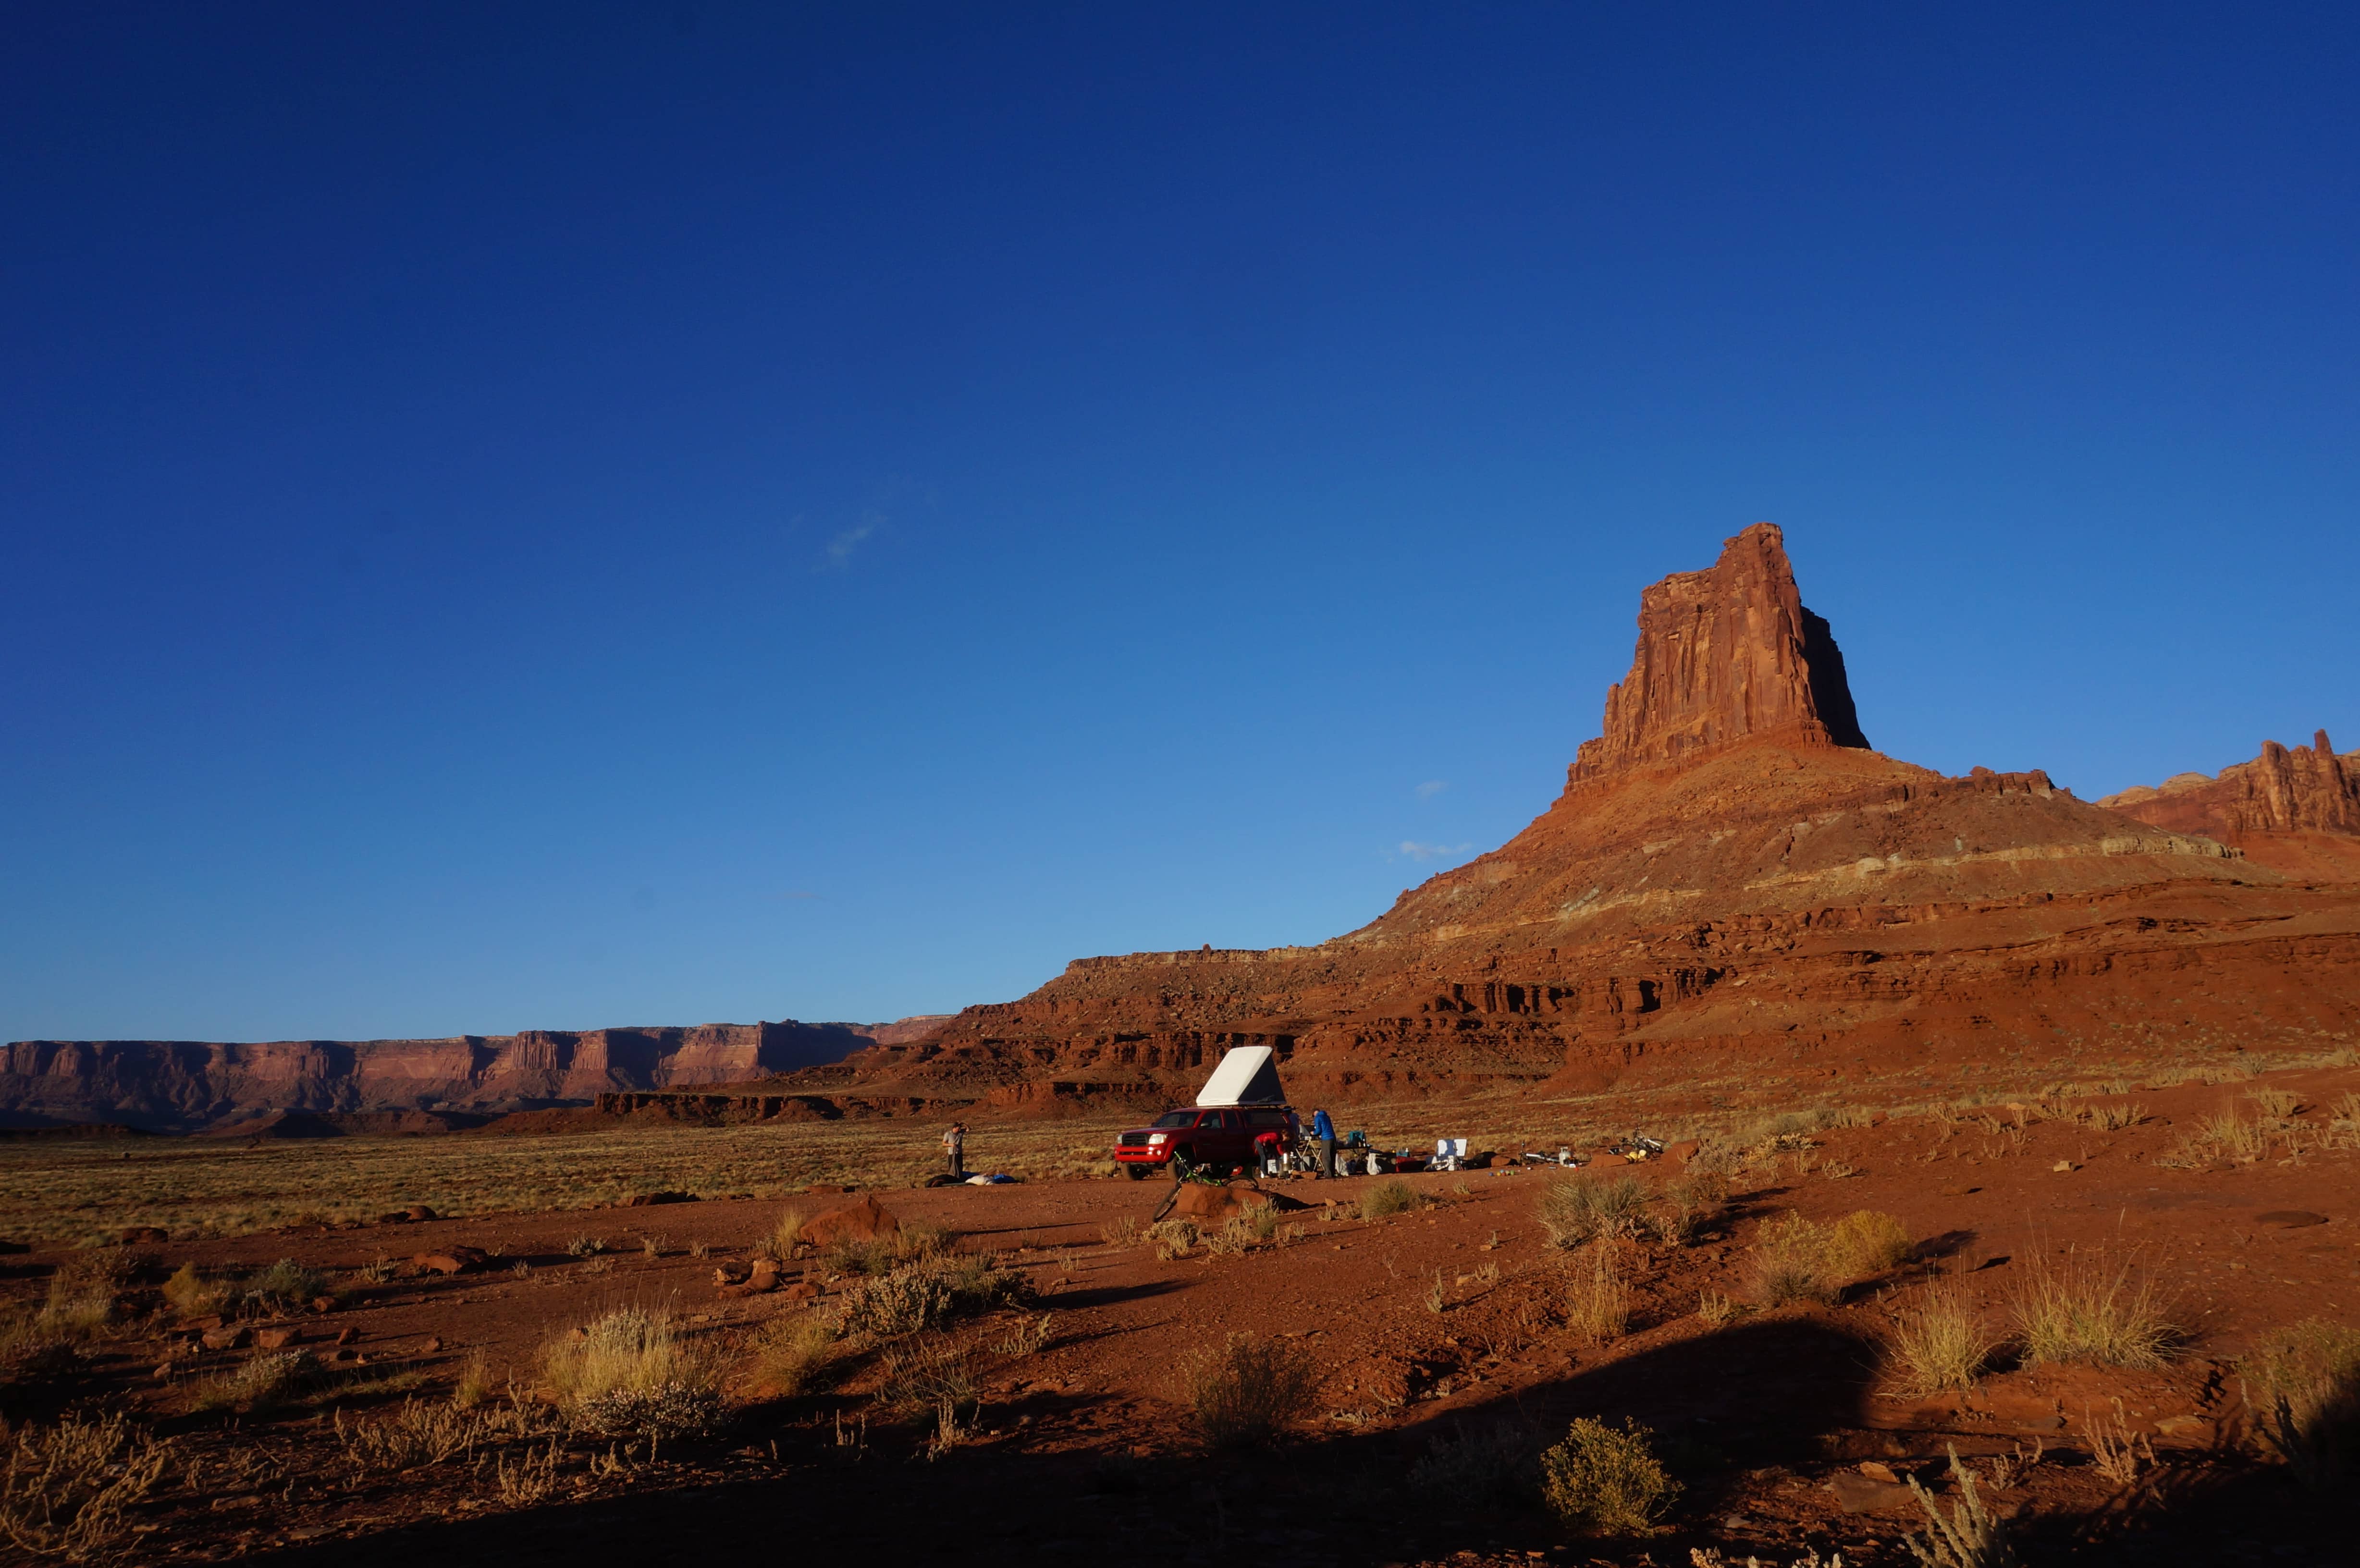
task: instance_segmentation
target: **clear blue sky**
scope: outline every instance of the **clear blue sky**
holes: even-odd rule
[[[1833,621],[1874,744],[1939,768],[2042,767],[2085,796],[2252,757],[2264,736],[2360,746],[2354,671],[2360,553],[2360,15],[2348,6],[1443,5],[15,5],[0,24],[1,1036],[359,1037],[785,1017],[874,1019],[1019,996],[1081,953],[1323,940],[1542,811],[1629,658],[1638,589],[1759,518],[1785,526],[1809,604]]]

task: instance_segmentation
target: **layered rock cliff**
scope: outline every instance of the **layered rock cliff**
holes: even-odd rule
[[[511,1110],[590,1103],[602,1093],[739,1082],[836,1061],[875,1041],[857,1025],[786,1022],[553,1031],[431,1040],[315,1040],[241,1043],[144,1040],[16,1041],[0,1048],[0,1125],[36,1126],[55,1122],[105,1121],[159,1130],[187,1130],[272,1111],[383,1112],[417,1109]]]
[[[2360,838],[2360,753],[2336,755],[2324,730],[2318,730],[2311,746],[2291,747],[2266,739],[2256,759],[2227,768],[2212,777],[2191,772],[2175,776],[2158,787],[2140,786],[2103,799],[2097,804],[2172,831],[2212,835],[2233,843],[2268,834],[2327,834]]]
[[[1831,633],[1803,606],[1777,529],[1762,524],[1727,541],[1714,568],[1672,576],[1644,591],[1632,673],[1610,693],[1601,736],[1582,746],[1560,799],[1502,848],[1427,880],[1364,928],[1314,946],[1085,958],[1021,1001],[967,1008],[934,1033],[792,1076],[807,1087],[976,1097],[1014,1106],[1186,1090],[1230,1045],[1274,1045],[1296,1095],[1329,1098],[1516,1085],[1579,1091],[1634,1078],[1696,1080],[1735,1071],[1761,1083],[1900,1074],[1916,1083],[1999,1062],[2032,1073],[2060,1059],[2132,1064],[2160,1052],[2247,1047],[2307,1050],[2360,1039],[2360,877],[2300,886],[2197,826],[2143,821],[2077,799],[2039,772],[1950,777],[1867,750]]]
[[[1795,744],[1865,748],[1841,654],[1826,621],[1804,608],[1779,528],[1760,522],[1725,541],[1720,560],[1709,570],[1669,576],[1643,592],[1633,668],[1607,695],[1602,735],[1579,746],[1568,782],[1597,778],[1634,764],[1671,760],[1747,737],[1782,732]]]

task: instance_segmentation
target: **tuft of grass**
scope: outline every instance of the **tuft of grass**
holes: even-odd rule
[[[2010,1305],[2029,1363],[2078,1362],[2134,1369],[2153,1368],[2166,1362],[2179,1335],[2153,1280],[2135,1276],[2128,1262],[2109,1268],[2094,1257],[2075,1252],[2060,1264],[2037,1258],[2024,1272]]]
[[[235,1369],[216,1377],[199,1386],[191,1397],[191,1409],[202,1412],[235,1410],[254,1414],[291,1400],[303,1392],[319,1375],[319,1365],[307,1351],[283,1351],[257,1355]]]
[[[567,1243],[566,1250],[569,1255],[575,1258],[589,1258],[603,1253],[606,1247],[606,1238],[582,1234],[574,1236]]]
[[[235,1290],[239,1310],[266,1313],[297,1311],[313,1299],[328,1293],[329,1282],[325,1276],[287,1258],[282,1258],[247,1279]]]
[[[2147,1113],[2143,1104],[2135,1101],[2118,1105],[2092,1105],[2082,1110],[2077,1117],[2095,1131],[2107,1132],[2124,1130],[2136,1126],[2145,1120]]]
[[[493,1386],[487,1360],[480,1350],[470,1354],[453,1389],[452,1403],[461,1410],[474,1409],[485,1403],[490,1397]]]
[[[876,1397],[880,1404],[893,1410],[934,1415],[946,1430],[955,1425],[961,1413],[971,1414],[980,1399],[981,1381],[973,1352],[940,1334],[927,1333],[888,1350],[880,1359],[884,1374]]]
[[[792,1398],[821,1388],[828,1382],[840,1353],[836,1323],[822,1313],[803,1313],[765,1323],[753,1346],[754,1380],[781,1398]]]
[[[668,1312],[629,1306],[603,1314],[576,1333],[549,1341],[542,1352],[543,1371],[559,1404],[578,1428],[609,1432],[636,1432],[663,1438],[713,1431],[722,1418],[718,1369],[711,1357],[681,1338]]]
[[[38,1313],[38,1328],[51,1338],[63,1341],[83,1338],[105,1326],[113,1318],[117,1290],[122,1282],[118,1259],[104,1253],[74,1258],[60,1265],[49,1279],[46,1301]]]
[[[1035,1356],[1054,1343],[1055,1336],[1055,1316],[1054,1312],[1043,1312],[1021,1315],[1010,1331],[995,1346],[1001,1355],[1015,1357]]]
[[[2350,1476],[2360,1458],[2360,1329],[2315,1318],[2274,1332],[2240,1362],[2248,1406],[2258,1413],[2264,1437],[2306,1486],[2322,1487]]]
[[[2251,1091],[2245,1097],[2263,1116],[2282,1120],[2294,1115],[2300,1104],[2299,1096],[2290,1091],[2279,1088],[2267,1088]]]
[[[1406,1182],[1396,1178],[1378,1182],[1363,1194],[1359,1204],[1360,1217],[1368,1221],[1381,1220],[1424,1206],[1425,1199]]]
[[[1103,1224],[1100,1229],[1101,1240],[1109,1247],[1127,1247],[1136,1245],[1142,1233],[1136,1216],[1123,1215]]]
[[[1598,1240],[1636,1235],[1644,1224],[1647,1206],[1646,1190],[1633,1176],[1616,1177],[1576,1176],[1552,1181],[1543,1186],[1536,1200],[1537,1215],[1553,1246],[1570,1250]]]
[[[1737,1303],[1725,1294],[1710,1290],[1702,1290],[1699,1293],[1696,1317],[1711,1328],[1720,1329],[1734,1319],[1739,1310]]]
[[[1683,1491],[1653,1452],[1651,1431],[1631,1421],[1620,1431],[1594,1419],[1574,1420],[1565,1440],[1542,1454],[1543,1497],[1550,1509],[1569,1527],[1583,1534],[1630,1536],[1651,1534]]]
[[[174,1451],[169,1442],[157,1442],[115,1413],[104,1416],[71,1414],[50,1428],[27,1425],[14,1432],[0,1475],[0,1534],[19,1552],[82,1563],[113,1558],[136,1541],[137,1509],[161,1480]]]
[[[1901,1391],[1912,1395],[1929,1395],[1947,1388],[1971,1388],[1998,1345],[1994,1337],[1987,1332],[1964,1290],[1952,1283],[1932,1285],[1897,1316],[1889,1345],[1889,1355],[1899,1375],[1896,1380]]]
[[[1439,1315],[1447,1311],[1448,1304],[1448,1292],[1442,1269],[1436,1269],[1432,1280],[1423,1297],[1423,1304],[1430,1313]]]
[[[160,1290],[164,1299],[173,1312],[184,1318],[207,1316],[220,1312],[225,1301],[225,1292],[217,1283],[205,1279],[192,1262],[184,1262],[164,1283]]]
[[[1858,1278],[1884,1272],[1908,1259],[1915,1246],[1906,1227],[1896,1217],[1880,1212],[1862,1210],[1846,1216],[1833,1226],[1827,1237],[1825,1257],[1827,1267],[1839,1277]]]
[[[1923,1542],[1914,1532],[1904,1536],[1904,1542],[1921,1568],[2016,1568],[2017,1560],[2006,1538],[2003,1523],[1982,1500],[1974,1471],[1959,1461],[1954,1444],[1950,1451],[1950,1468],[1956,1486],[1957,1501],[1947,1518],[1914,1474],[1907,1484],[1928,1523],[1928,1539]]]
[[[1472,1502],[1513,1506],[1525,1502],[1537,1489],[1537,1465],[1533,1442],[1526,1432],[1504,1424],[1470,1433],[1461,1427],[1430,1441],[1424,1455],[1411,1467],[1407,1479],[1413,1493],[1458,1508]]]
[[[391,1414],[371,1421],[349,1421],[341,1408],[333,1414],[333,1428],[349,1463],[357,1470],[396,1473],[468,1455],[487,1434],[488,1424],[482,1416],[470,1410],[437,1402],[406,1399]]]
[[[1159,1259],[1169,1260],[1184,1256],[1197,1244],[1201,1235],[1193,1220],[1184,1216],[1176,1216],[1153,1224],[1146,1233]]]
[[[1564,1298],[1568,1327],[1592,1345],[1601,1345],[1622,1336],[1627,1331],[1630,1315],[1630,1292],[1617,1262],[1613,1244],[1602,1239],[1590,1244],[1586,1263],[1577,1262],[1571,1267]]]
[[[1839,1288],[1826,1272],[1827,1231],[1799,1214],[1788,1214],[1764,1225],[1754,1245],[1754,1264],[1758,1291],[1765,1303],[1773,1307],[1800,1301],[1832,1301]]]
[[[1310,1356],[1290,1341],[1233,1334],[1221,1348],[1200,1352],[1184,1369],[1184,1396],[1198,1435],[1211,1447],[1219,1451],[1271,1444],[1311,1412],[1323,1379]]]

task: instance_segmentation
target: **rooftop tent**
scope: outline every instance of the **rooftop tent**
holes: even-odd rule
[[[1199,1107],[1284,1104],[1285,1097],[1276,1070],[1273,1047],[1254,1046],[1229,1049],[1195,1101]]]

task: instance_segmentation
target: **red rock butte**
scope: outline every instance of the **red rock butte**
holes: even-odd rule
[[[1188,1085],[1229,1045],[1274,1045],[1298,1099],[1535,1085],[1566,1092],[1720,1074],[1741,1063],[1760,1087],[1874,1078],[1926,1085],[1965,1073],[2022,1073],[2211,1050],[2316,1050],[2351,1043],[2360,1024],[2360,813],[2352,810],[2353,767],[2325,751],[2271,752],[2203,797],[2165,787],[2173,813],[2083,802],[2038,771],[1949,777],[1869,750],[1831,628],[1804,607],[1779,529],[1761,523],[1727,540],[1718,563],[1644,590],[1632,671],[1608,693],[1601,735],[1579,746],[1561,798],[1506,844],[1409,890],[1370,925],[1310,947],[1140,953],[1085,959],[1019,1002],[967,1008],[928,1039],[898,1042],[792,1075],[795,1085],[977,1099],[1048,1112],[1110,1097],[1151,1103]]]

